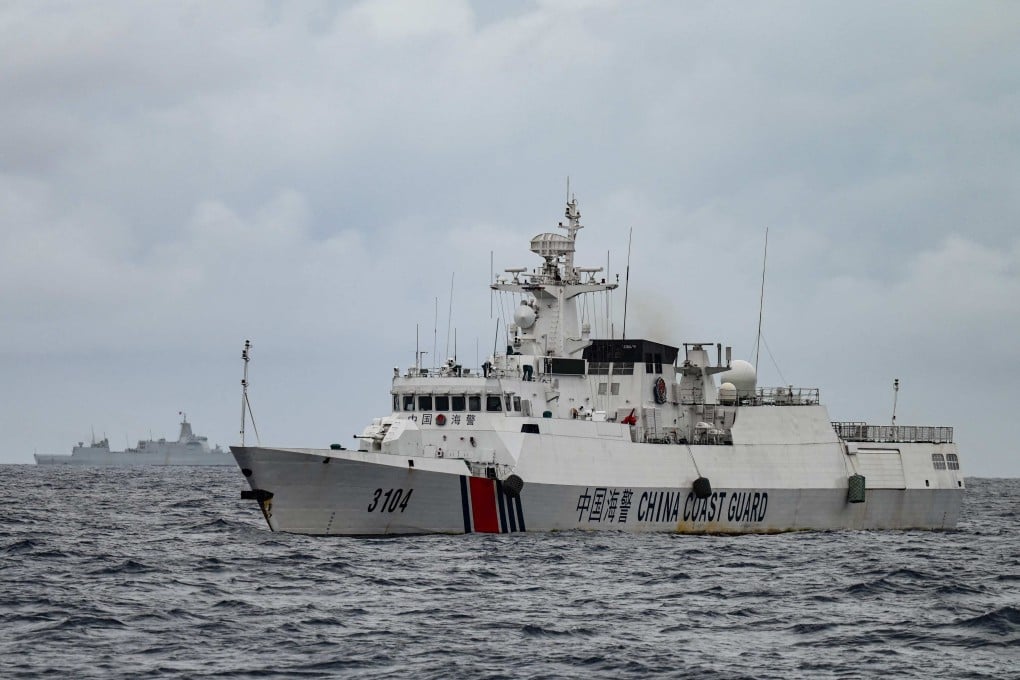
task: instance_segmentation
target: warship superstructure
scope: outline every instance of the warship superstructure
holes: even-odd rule
[[[873,529],[948,529],[956,526],[965,487],[952,427],[923,427],[831,421],[817,388],[758,386],[754,366],[732,357],[732,349],[715,342],[684,342],[679,347],[645,339],[592,338],[590,325],[579,320],[579,299],[616,288],[601,269],[573,265],[580,219],[576,200],[567,200],[565,233],[542,233],[531,239],[531,251],[543,260],[537,268],[508,269],[490,288],[514,294],[520,301],[507,328],[506,352],[494,352],[480,369],[465,369],[453,358],[434,370],[416,364],[407,370],[393,369],[390,414],[373,420],[356,439],[356,450],[243,446],[230,447],[250,487],[241,496],[255,500],[272,530],[308,534],[380,535],[384,534],[607,530],[701,533],[765,533],[798,530]]]
[[[236,464],[229,451],[218,446],[210,448],[207,437],[195,435],[185,414],[181,412],[180,432],[177,441],[168,441],[162,438],[157,440],[139,440],[136,447],[120,451],[111,450],[108,439],[94,440],[88,445],[80,441],[69,455],[51,454],[34,454],[37,465],[53,465],[99,467],[166,466],[231,466]]]

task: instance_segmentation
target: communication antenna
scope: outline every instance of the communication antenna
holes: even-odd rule
[[[416,324],[416,340],[415,363],[415,377],[419,377],[421,374],[421,356],[427,354],[429,352],[420,350],[419,345],[419,334],[420,324]]]
[[[242,388],[242,402],[241,406],[242,416],[240,434],[241,446],[245,446],[245,437],[246,421],[249,416],[252,421],[252,425],[256,435],[257,441],[260,445],[260,438],[251,408],[247,390],[249,385],[248,378],[248,365],[250,361],[250,353],[252,346],[251,340],[246,340],[242,351],[243,369],[243,377],[241,382]]]
[[[628,302],[629,290],[629,277],[631,253],[632,234],[633,230],[631,226],[628,241],[628,250],[626,270],[625,281],[625,294],[622,335],[622,339],[626,339],[626,326]]]
[[[755,355],[755,374],[757,375],[761,338],[761,333],[763,313],[763,305],[765,278],[767,257],[768,227],[766,227],[765,238],[765,244],[763,258],[763,266],[761,286],[759,310],[759,316]]]
[[[454,287],[454,282],[455,272],[451,272],[451,280],[448,315],[448,324],[446,338],[446,349],[444,353],[444,357],[449,357],[450,333],[452,318],[452,302]]]
[[[896,425],[896,411],[897,407],[898,395],[900,383],[898,378],[894,380],[894,399],[891,424],[894,428]]]
[[[433,358],[433,371],[436,367],[437,345],[438,312],[438,297],[435,297],[434,335]]]
[[[605,301],[605,324],[607,327],[611,326],[610,305],[610,291],[604,291]],[[607,249],[607,259],[605,280],[610,282],[610,251]],[[604,328],[602,332],[607,332],[608,328]]]

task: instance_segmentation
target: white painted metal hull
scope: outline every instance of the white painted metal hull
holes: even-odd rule
[[[700,533],[768,533],[802,530],[873,529],[952,529],[958,521],[964,485],[958,471],[925,470],[926,478],[904,479],[903,488],[869,488],[864,503],[848,503],[846,465],[854,466],[853,458],[835,446],[792,447],[736,447],[626,444],[630,473],[621,477],[610,464],[596,465],[589,451],[587,467],[576,465],[581,457],[558,452],[580,484],[560,483],[553,472],[544,480],[528,476],[519,497],[510,497],[500,481],[472,475],[466,461],[457,459],[409,458],[370,452],[232,447],[236,460],[253,488],[273,495],[260,503],[271,529],[288,533],[357,535],[582,530]],[[712,496],[699,500],[691,488],[698,475],[693,462],[712,483]],[[909,444],[903,457],[923,462],[934,445]],[[525,446],[517,468],[527,471],[530,454]],[[777,466],[768,461],[781,453],[786,462]]]

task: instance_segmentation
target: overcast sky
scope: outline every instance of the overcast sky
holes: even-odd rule
[[[1014,430],[1020,393],[1020,2],[469,2],[465,1],[65,3],[0,1],[0,462],[29,463],[33,452],[66,453],[94,427],[118,448],[150,435],[176,437],[179,409],[215,443],[236,443],[240,414],[241,344],[254,341],[250,396],[263,442],[295,447],[348,443],[370,418],[388,412],[391,368],[413,363],[416,323],[431,362],[436,299],[441,310],[436,353],[444,354],[451,275],[455,277],[452,320],[463,364],[491,350],[489,252],[498,268],[536,265],[527,240],[561,221],[568,174],[584,215],[577,263],[622,271],[630,226],[634,231],[628,334],[668,342],[719,340],[753,359],[765,227],[769,243],[760,384],[819,387],[833,420],[889,421],[893,378],[900,378],[899,424],[954,425],[966,473],[979,476],[1020,476],[1020,450]]]

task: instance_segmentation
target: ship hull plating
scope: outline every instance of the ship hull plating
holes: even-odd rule
[[[963,491],[961,479],[950,488],[892,488],[867,489],[864,503],[849,503],[845,476],[838,484],[791,487],[774,484],[735,485],[726,478],[724,460],[712,461],[711,456],[733,456],[732,451],[697,451],[703,466],[714,470],[711,495],[699,499],[689,483],[664,486],[659,475],[650,470],[648,483],[578,485],[528,481],[517,496],[501,480],[472,475],[465,461],[452,459],[404,458],[366,452],[231,447],[253,490],[262,491],[261,509],[273,531],[313,534],[359,535],[586,530],[736,534],[815,530],[866,529],[953,529],[958,521]]]

